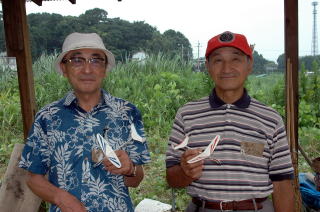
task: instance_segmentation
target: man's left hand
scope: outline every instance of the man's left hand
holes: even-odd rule
[[[115,152],[121,163],[121,167],[119,168],[115,167],[106,157],[103,161],[103,163],[106,169],[113,174],[125,175],[129,175],[132,174],[133,170],[134,169],[133,164],[127,153],[123,150],[116,150]]]

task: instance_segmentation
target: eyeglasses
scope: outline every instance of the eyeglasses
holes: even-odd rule
[[[104,58],[94,57],[95,58],[90,58],[76,57],[72,57],[69,59],[65,59],[61,62],[66,63],[70,63],[73,68],[82,68],[87,64],[85,63],[89,63],[89,66],[90,64],[92,68],[100,68],[105,67],[106,61]]]

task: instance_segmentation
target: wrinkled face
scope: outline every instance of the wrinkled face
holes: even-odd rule
[[[60,66],[63,72],[63,76],[66,77],[73,88],[76,94],[80,95],[87,94],[94,94],[100,91],[104,77],[106,76],[106,57],[103,51],[95,49],[80,49],[78,50],[74,50],[67,53],[64,58],[60,64]]]
[[[206,62],[207,69],[212,79],[215,83],[215,87],[217,92],[235,91],[238,92],[243,90],[245,81],[248,75],[251,73],[252,69],[253,61],[249,59],[250,58],[238,49],[233,47],[223,47],[215,50],[211,53]]]

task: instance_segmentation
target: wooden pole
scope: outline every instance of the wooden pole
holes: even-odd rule
[[[295,198],[295,212],[301,212],[301,198],[298,179],[298,104],[299,106],[298,99],[298,0],[284,0],[285,26],[285,41],[286,75],[286,118],[288,139],[290,144],[291,155],[294,168],[295,180],[294,178]]]
[[[34,120],[36,110],[35,105],[35,97],[33,76],[32,69],[32,64],[31,53],[29,43],[29,35],[27,22],[26,15],[25,0],[15,0],[14,3],[10,0],[2,0],[2,5],[3,17],[5,32],[7,55],[16,58],[19,85],[22,117],[23,119],[23,126],[24,138],[26,138]]]
[[[294,121],[295,117],[294,110],[294,94],[293,90],[292,71],[292,63],[291,63],[289,58],[287,59],[286,84],[286,120],[287,134],[291,152],[291,156],[293,164],[295,178],[294,178],[295,200],[295,204],[296,211],[301,211],[301,198],[299,186],[298,175],[298,147],[296,148],[297,143],[298,145],[298,140],[295,136],[295,130],[298,130],[295,128]]]

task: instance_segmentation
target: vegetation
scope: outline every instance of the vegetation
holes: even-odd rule
[[[60,51],[64,38],[69,34],[73,32],[96,32],[101,36],[107,48],[113,52],[118,61],[124,61],[138,51],[143,51],[149,54],[161,52],[171,55],[180,55],[185,59],[192,58],[192,49],[189,40],[180,32],[169,29],[162,34],[154,27],[142,21],[131,22],[117,18],[108,18],[108,12],[102,9],[96,8],[87,11],[79,16],[63,16],[59,14],[39,13],[27,15],[29,25],[31,46],[32,58],[35,60],[44,52],[48,54],[53,54],[56,50]],[[2,14],[0,12],[0,51],[5,53],[5,44]]]
[[[308,71],[308,72],[312,72],[313,68],[313,63],[315,63],[320,64],[320,55],[313,56],[309,55],[310,56],[304,56],[299,58],[300,69],[302,69],[302,67]],[[285,56],[284,54],[280,54],[277,60],[278,68],[279,71],[284,71],[285,69]]]
[[[173,120],[177,109],[190,100],[197,99],[209,94],[213,85],[207,74],[203,72],[192,72],[192,65],[178,57],[174,58],[160,54],[150,57],[141,62],[128,61],[120,64],[110,73],[104,84],[104,88],[114,95],[128,100],[136,105],[142,112],[152,159],[152,163],[146,166],[146,175],[144,180],[138,188],[130,190],[135,205],[144,198],[154,199],[171,204],[173,195],[165,180],[165,154],[168,138]],[[0,132],[0,162],[3,174],[14,144],[23,142],[23,137],[18,84],[15,70],[1,70],[0,87]],[[318,64],[314,63],[314,74],[307,75],[308,70],[303,68],[300,80],[299,137],[300,143],[311,159],[319,155],[320,151],[319,142],[320,138],[319,101],[319,87],[320,74],[316,71]],[[52,65],[55,55],[42,55],[33,65],[35,79],[36,101],[38,109],[53,101],[63,97],[70,88],[66,80],[54,71]],[[246,86],[251,96],[271,106],[284,115],[284,83],[283,74],[275,73],[267,76],[255,75],[250,76]],[[182,210],[189,199],[184,189],[175,189],[175,202],[178,209]],[[300,158],[299,167],[300,171],[311,171],[303,158]]]
[[[49,54],[55,54],[56,51],[60,51],[65,36],[73,32],[96,32],[101,36],[107,48],[113,52],[117,61],[124,62],[134,54],[141,51],[151,55],[157,54],[160,52],[173,59],[177,55],[186,60],[193,60],[192,47],[188,39],[180,32],[169,29],[161,33],[154,27],[142,21],[131,22],[117,18],[108,18],[108,12],[102,9],[96,8],[87,11],[79,16],[63,16],[59,14],[39,13],[30,14],[27,16],[30,34],[31,50],[33,60],[36,61],[44,53]],[[255,61],[254,66],[254,74],[263,74],[267,68],[271,68],[277,66],[273,61],[269,61],[256,51],[254,51],[253,56]],[[2,13],[0,10],[0,51],[5,53],[5,40]]]

